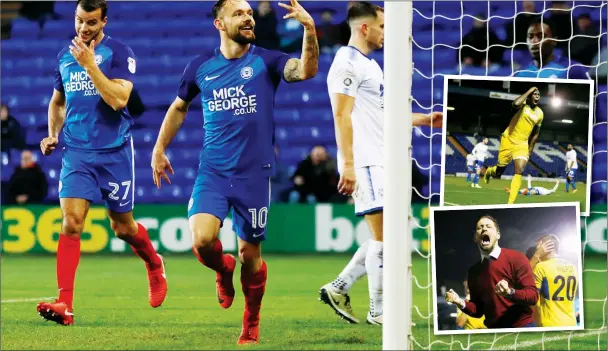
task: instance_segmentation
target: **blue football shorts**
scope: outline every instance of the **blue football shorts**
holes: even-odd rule
[[[122,148],[105,152],[80,150],[65,148],[59,182],[59,198],[76,198],[85,199],[92,202],[96,201],[100,198],[105,201],[107,209],[119,213],[125,213],[133,210],[134,204],[134,152],[132,143],[129,143]]]

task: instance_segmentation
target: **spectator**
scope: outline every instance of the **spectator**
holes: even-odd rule
[[[278,160],[279,152],[278,146],[275,146],[275,153],[277,158],[276,167],[274,174],[271,178],[271,202],[286,202],[287,196],[288,196],[287,192],[292,189],[291,182],[288,170],[284,163]]]
[[[21,156],[21,165],[16,167],[14,172],[11,177],[8,184],[8,199],[9,204],[16,204],[21,205],[42,203],[47,196],[48,188],[48,183],[45,174],[38,164],[35,162],[33,153],[29,150],[23,150]]]
[[[294,203],[297,202],[304,203],[328,202],[334,197],[337,192],[337,181],[338,181],[336,164],[334,160],[329,156],[325,147],[317,145],[313,148],[309,156],[298,164],[298,166],[292,178],[294,185],[293,191],[290,194],[290,202]]]
[[[572,35],[572,10],[566,1],[551,1],[551,8],[547,9],[547,14],[550,15],[551,22],[555,25],[552,26],[554,30],[553,37],[562,41],[557,41],[557,47],[558,47],[564,50],[568,50],[568,39],[570,39]]]
[[[1,106],[0,116],[1,122],[1,139],[0,146],[1,152],[5,152],[10,153],[10,149],[22,149],[25,145],[25,134],[23,129],[20,124],[10,113],[7,105],[3,103]]]
[[[461,63],[464,65],[469,65],[483,67],[488,67],[493,64],[499,64],[502,59],[502,48],[492,45],[497,45],[501,44],[500,40],[492,29],[488,29],[485,14],[477,14],[474,25],[470,32],[465,35],[462,40],[463,46],[461,50]]]
[[[522,11],[517,14],[513,21],[508,21],[505,27],[507,37],[505,41],[505,46],[511,46],[515,45],[514,49],[519,49],[526,50],[527,31],[530,24],[535,17],[536,8],[535,7],[534,1],[522,1]]]
[[[571,58],[585,65],[590,65],[594,57],[598,52],[598,38],[582,37],[583,36],[597,36],[599,33],[599,29],[592,21],[591,17],[586,13],[579,16],[576,21],[576,29],[575,34],[570,44],[570,50]]]
[[[253,15],[255,23],[255,35],[256,33],[255,45],[271,50],[278,50],[280,47],[280,39],[277,32],[278,21],[275,12],[272,7],[270,1],[260,1]]]
[[[316,29],[319,42],[320,49],[325,53],[333,54],[337,48],[344,45],[341,40],[341,26],[334,24],[333,11],[328,9],[321,12],[321,22],[318,24]]]
[[[54,11],[54,7],[55,3],[54,1],[23,1],[19,12],[21,16],[30,20],[38,22],[41,28],[47,20],[52,19],[56,20],[61,17]]]

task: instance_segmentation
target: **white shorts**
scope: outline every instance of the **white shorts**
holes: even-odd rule
[[[358,217],[367,214],[382,211],[384,202],[384,168],[381,166],[369,166],[367,167],[359,168],[355,170],[356,180],[356,185],[355,190],[352,195],[355,203],[355,212]]]

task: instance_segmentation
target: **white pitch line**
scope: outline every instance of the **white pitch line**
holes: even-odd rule
[[[575,332],[570,335],[566,335],[549,337],[545,337],[544,340],[545,343],[555,341],[566,340],[570,337],[571,338],[578,338],[597,335],[607,332],[604,330],[597,330],[584,333],[577,333]],[[513,345],[494,348],[497,350],[515,350],[519,348],[529,347],[542,344],[543,340],[542,342],[539,338],[538,340],[518,342],[517,345]]]
[[[1,300],[0,303],[4,304],[5,303],[19,303],[24,302],[41,301],[53,299],[56,297],[40,297],[38,298],[33,298],[15,299],[11,299]]]
[[[454,206],[461,206],[458,204],[449,202],[445,201],[444,200],[444,204],[446,204]]]

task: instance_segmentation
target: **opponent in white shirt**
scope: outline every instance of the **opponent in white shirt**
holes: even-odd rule
[[[466,155],[467,176],[466,181],[468,182],[472,182],[472,178],[471,177],[475,172],[475,166],[477,158],[474,154],[471,153]]]
[[[382,225],[383,221],[384,173],[384,135],[383,131],[384,117],[383,104],[384,86],[382,69],[375,60],[368,57],[371,52],[382,47],[384,31],[384,14],[382,8],[367,2],[355,2],[348,11],[347,21],[351,29],[349,45],[338,50],[328,74],[327,81],[335,123],[340,178],[338,189],[340,193],[353,196],[356,215],[364,216],[373,237],[361,245],[349,263],[335,280],[323,286],[320,291],[320,300],[328,304],[343,318],[351,323],[359,323],[352,310],[348,292],[353,283],[367,273],[370,298],[370,310],[366,317],[369,324],[381,325],[383,309],[382,298],[383,236]],[[419,114],[412,114],[413,124],[441,127],[443,115],[437,112],[429,115]]]
[[[573,189],[572,193],[575,193],[577,191],[576,186],[576,176],[578,168],[577,158],[577,154],[570,143],[567,148],[568,150],[566,153],[566,192],[569,192],[569,187],[571,184]]]
[[[482,141],[475,146],[471,153],[476,157],[475,166],[475,175],[471,187],[476,188],[481,188],[479,185],[479,177],[482,167],[487,156],[488,150],[488,138],[484,137]]]
[[[557,191],[557,189],[559,185],[559,180],[556,180],[556,182],[553,188],[549,189],[542,187],[537,186],[533,187],[531,183],[531,176],[529,173],[528,178],[528,187],[523,189],[519,190],[519,194],[528,196],[539,195],[543,196],[545,195],[549,195]],[[505,191],[510,194],[510,188],[506,186]]]

